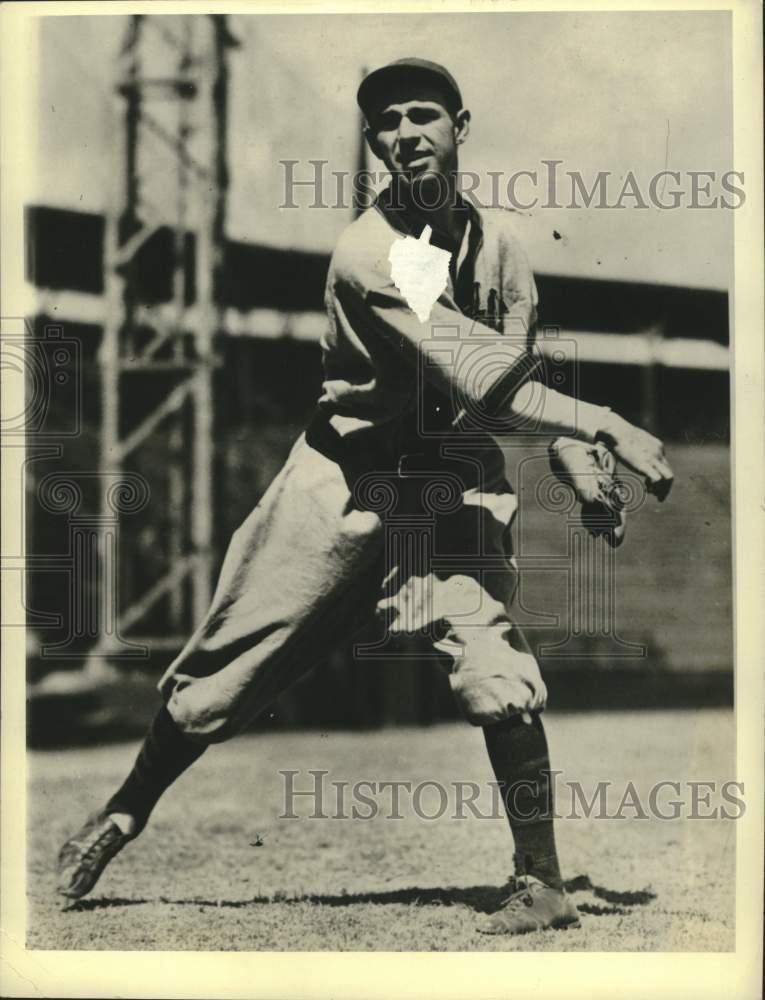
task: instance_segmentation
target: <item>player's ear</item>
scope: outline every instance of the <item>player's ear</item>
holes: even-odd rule
[[[461,144],[467,139],[469,132],[471,115],[468,109],[461,109],[454,117],[454,135],[456,144]]]

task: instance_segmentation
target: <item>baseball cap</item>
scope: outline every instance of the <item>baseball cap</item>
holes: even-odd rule
[[[453,113],[462,107],[462,98],[457,82],[448,70],[439,64],[423,59],[411,57],[397,60],[372,71],[362,81],[357,93],[357,101],[364,114],[368,114],[378,97],[397,80],[408,80],[428,79],[442,89],[448,102],[447,107]]]

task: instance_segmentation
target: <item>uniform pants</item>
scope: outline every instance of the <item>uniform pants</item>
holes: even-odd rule
[[[425,461],[406,462],[358,439],[351,445],[325,421],[317,421],[295,444],[284,467],[231,540],[209,612],[158,684],[171,715],[184,734],[207,743],[221,742],[242,729],[303,674],[325,659],[340,642],[373,618],[384,623],[386,638],[417,633],[448,671],[451,687],[466,719],[474,725],[487,725],[523,711],[543,709],[547,695],[536,661],[510,615],[518,578],[510,543],[510,528],[518,503],[505,477],[502,453],[495,445],[459,452],[445,446]]]

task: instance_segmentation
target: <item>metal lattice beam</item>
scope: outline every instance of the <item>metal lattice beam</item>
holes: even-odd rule
[[[227,51],[235,44],[223,15],[175,18],[133,15],[119,55],[119,78],[115,83],[115,114],[120,125],[118,184],[107,219],[106,282],[106,318],[100,356],[102,406],[100,472],[105,483],[163,427],[169,431],[165,474],[170,528],[163,533],[165,572],[126,606],[115,607],[115,636],[121,636],[144,618],[160,600],[167,600],[170,631],[182,633],[188,624],[184,587],[191,579],[191,616],[198,622],[211,598],[213,511],[213,402],[214,338],[224,324],[219,298],[228,180],[226,145],[228,89]],[[137,258],[147,241],[164,225],[173,228],[173,289],[171,310],[153,311],[143,302]],[[127,427],[126,386],[141,399],[141,384],[173,371],[186,374],[184,380],[170,388],[134,426]],[[195,263],[192,297],[187,257],[189,232],[193,234]],[[102,634],[96,646],[106,655],[115,647],[114,636]],[[172,178],[173,192],[153,187]],[[167,157],[159,170],[150,158]],[[104,535],[102,557],[110,540]]]

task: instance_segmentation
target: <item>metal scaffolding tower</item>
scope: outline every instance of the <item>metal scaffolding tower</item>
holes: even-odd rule
[[[214,337],[224,326],[220,294],[228,181],[226,147],[229,50],[236,45],[224,16],[159,16],[133,15],[119,57],[115,103],[120,125],[115,131],[119,158],[113,204],[107,218],[105,275],[107,316],[100,353],[102,414],[100,460],[101,493],[100,574],[102,621],[92,663],[104,663],[109,656],[142,655],[140,646],[175,648],[183,644],[190,617],[198,623],[207,609],[211,595],[213,512],[213,403]],[[121,508],[108,485],[125,474],[141,449],[160,431],[168,445],[156,474],[165,476],[167,530],[159,533],[165,572],[142,593],[132,593],[126,607],[119,594],[120,562],[124,555],[119,523]],[[153,240],[172,230],[172,296],[170,302],[147,304],[139,258]],[[140,638],[134,628],[163,600],[164,635]],[[131,416],[143,399],[152,402],[131,425]]]

